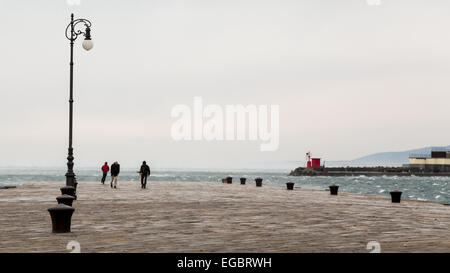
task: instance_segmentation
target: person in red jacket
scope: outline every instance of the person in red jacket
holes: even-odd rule
[[[103,166],[102,165],[101,169],[103,173],[102,180],[101,178],[101,182],[103,185],[105,181],[108,173],[109,171],[109,167],[107,162],[105,162]]]

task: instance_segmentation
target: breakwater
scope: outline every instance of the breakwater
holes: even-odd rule
[[[311,168],[298,167],[290,172],[289,176],[363,176],[429,176],[450,176],[450,172],[426,172],[414,169],[407,167],[386,167],[381,166],[377,167],[333,167]]]

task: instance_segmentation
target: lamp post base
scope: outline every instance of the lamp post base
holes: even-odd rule
[[[69,194],[72,195],[75,199],[77,198],[76,193],[77,184],[78,184],[76,180],[75,175],[72,171],[72,173],[68,172],[65,176],[66,176],[66,186],[73,187],[74,189],[73,193]]]
[[[73,196],[65,194],[64,194],[62,195],[61,195],[56,198],[59,205],[60,204],[63,204],[69,206],[73,207],[72,206],[73,202],[75,198]]]
[[[75,209],[72,207],[63,204],[59,204],[54,207],[48,209],[49,212],[51,217],[52,223],[52,232],[55,233],[64,233],[71,232],[71,220],[73,213]]]

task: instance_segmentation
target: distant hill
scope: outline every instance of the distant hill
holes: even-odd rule
[[[325,161],[326,166],[330,167],[345,166],[399,166],[409,163],[409,156],[412,154],[421,154],[430,155],[432,150],[439,150],[441,149],[446,150],[450,150],[450,146],[444,146],[436,147],[436,146],[410,150],[399,152],[387,152],[377,153],[369,155],[355,159],[346,161]]]

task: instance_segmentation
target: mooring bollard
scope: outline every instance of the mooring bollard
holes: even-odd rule
[[[287,187],[287,190],[293,190],[294,188],[294,184],[296,184],[292,182],[288,182],[286,183]]]
[[[51,217],[52,223],[52,232],[55,233],[66,233],[71,231],[71,218],[75,209],[74,208],[67,205],[61,204],[59,204],[54,207],[48,209],[49,212]]]
[[[232,177],[228,176],[227,178],[226,176],[226,180],[228,184],[232,184]]]
[[[63,195],[69,195],[75,197],[75,188],[72,186],[65,186],[60,188],[62,196]]]
[[[402,192],[400,191],[392,191],[390,192],[391,196],[391,199],[392,203],[399,203],[401,202],[401,198]]]
[[[262,187],[262,180],[264,179],[260,178],[256,178],[255,180],[257,188],[258,187]]]
[[[331,196],[332,195],[338,195],[338,190],[339,186],[335,185],[330,185],[332,186],[329,186]]]
[[[56,199],[58,203],[58,204],[62,204],[70,206],[72,206],[73,202],[76,199],[73,196],[65,194],[62,195],[57,197]]]
[[[241,185],[245,185],[246,181],[246,178],[245,177],[241,177],[240,180]]]

